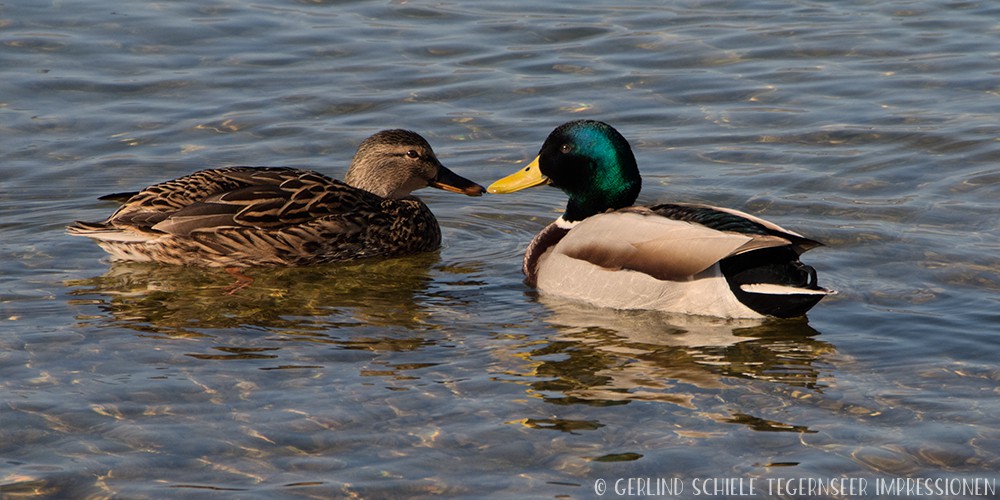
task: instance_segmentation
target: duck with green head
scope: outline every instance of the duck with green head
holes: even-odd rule
[[[530,243],[525,253],[523,269],[526,283],[548,293],[617,309],[653,309],[667,312],[732,318],[799,317],[833,291],[818,286],[815,269],[799,261],[799,255],[822,244],[757,217],[735,210],[698,204],[674,203],[645,206],[633,206],[641,188],[641,177],[628,141],[610,125],[599,121],[583,120],[562,124],[549,135],[535,160],[517,172],[493,183],[487,190],[492,193],[509,193],[544,183],[562,189],[569,197],[564,215],[543,229]]]

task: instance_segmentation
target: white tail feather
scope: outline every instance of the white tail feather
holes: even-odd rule
[[[755,284],[744,284],[739,286],[744,292],[753,293],[775,295],[827,295],[831,293],[830,291],[821,289],[819,290],[814,290],[782,285],[766,283],[759,283]]]
[[[145,233],[127,231],[111,230],[79,230],[71,227],[67,232],[72,235],[79,236],[83,236],[101,241],[116,242],[147,242],[156,238],[160,235]]]

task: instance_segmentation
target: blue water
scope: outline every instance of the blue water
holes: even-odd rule
[[[766,482],[865,480],[867,496],[893,497],[875,482],[944,478],[982,485],[950,496],[983,497],[1000,481],[1000,346],[998,214],[1000,210],[1000,4],[970,1],[698,1],[624,4],[323,1],[16,2],[0,5],[0,491],[3,498],[344,497],[378,498],[461,497],[593,498],[629,496],[628,478],[679,481],[687,498],[709,484],[753,486],[759,497],[776,496]],[[442,222],[445,244],[439,252],[390,261],[254,272],[254,286],[227,296],[232,277],[220,271],[112,263],[92,242],[63,233],[70,221],[103,219],[114,207],[96,197],[135,189],[212,165],[299,165],[341,177],[359,141],[382,128],[406,127],[425,135],[448,168],[485,185],[531,160],[551,128],[577,117],[609,121],[631,141],[645,179],[640,202],[703,202],[744,210],[827,243],[803,257],[839,295],[823,300],[804,321],[749,323],[595,309],[542,296],[521,284],[520,257],[533,234],[557,216],[566,199],[554,188],[474,199],[432,190],[418,192]]]

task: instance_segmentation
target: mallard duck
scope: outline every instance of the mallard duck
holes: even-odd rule
[[[565,123],[554,130],[545,141],[537,157],[525,167],[487,187],[490,193],[509,193],[544,183],[562,189],[570,198],[563,215],[543,229],[529,244],[522,263],[526,283],[548,293],[618,309],[654,309],[668,312],[733,318],[798,317],[832,292],[819,286],[815,269],[799,261],[799,255],[822,244],[742,211],[697,204],[673,203],[632,207],[641,189],[641,178],[633,152],[626,139],[610,125],[599,121],[583,120]]]
[[[433,250],[440,246],[441,232],[436,219],[425,204],[409,193],[428,186],[471,196],[484,194],[483,187],[456,174],[442,165],[425,138],[409,130],[384,130],[362,141],[342,182],[310,170],[281,167],[229,167],[204,170],[129,193],[101,197],[125,202],[110,218],[100,222],[77,222],[67,228],[70,234],[92,238],[115,259],[213,267],[292,266],[323,263],[369,257],[389,257]]]

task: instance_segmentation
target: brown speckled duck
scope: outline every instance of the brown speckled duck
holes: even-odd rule
[[[215,267],[298,266],[373,257],[391,257],[433,250],[440,246],[441,232],[437,220],[424,203],[409,193],[428,186],[471,196],[482,195],[483,187],[444,168],[425,138],[409,130],[384,130],[362,141],[343,182],[309,170],[281,167],[254,167],[240,166],[204,170],[145,188],[139,192],[110,195],[101,198],[125,202],[110,218],[100,222],[77,222],[68,227],[68,233],[93,238],[113,259]]]

